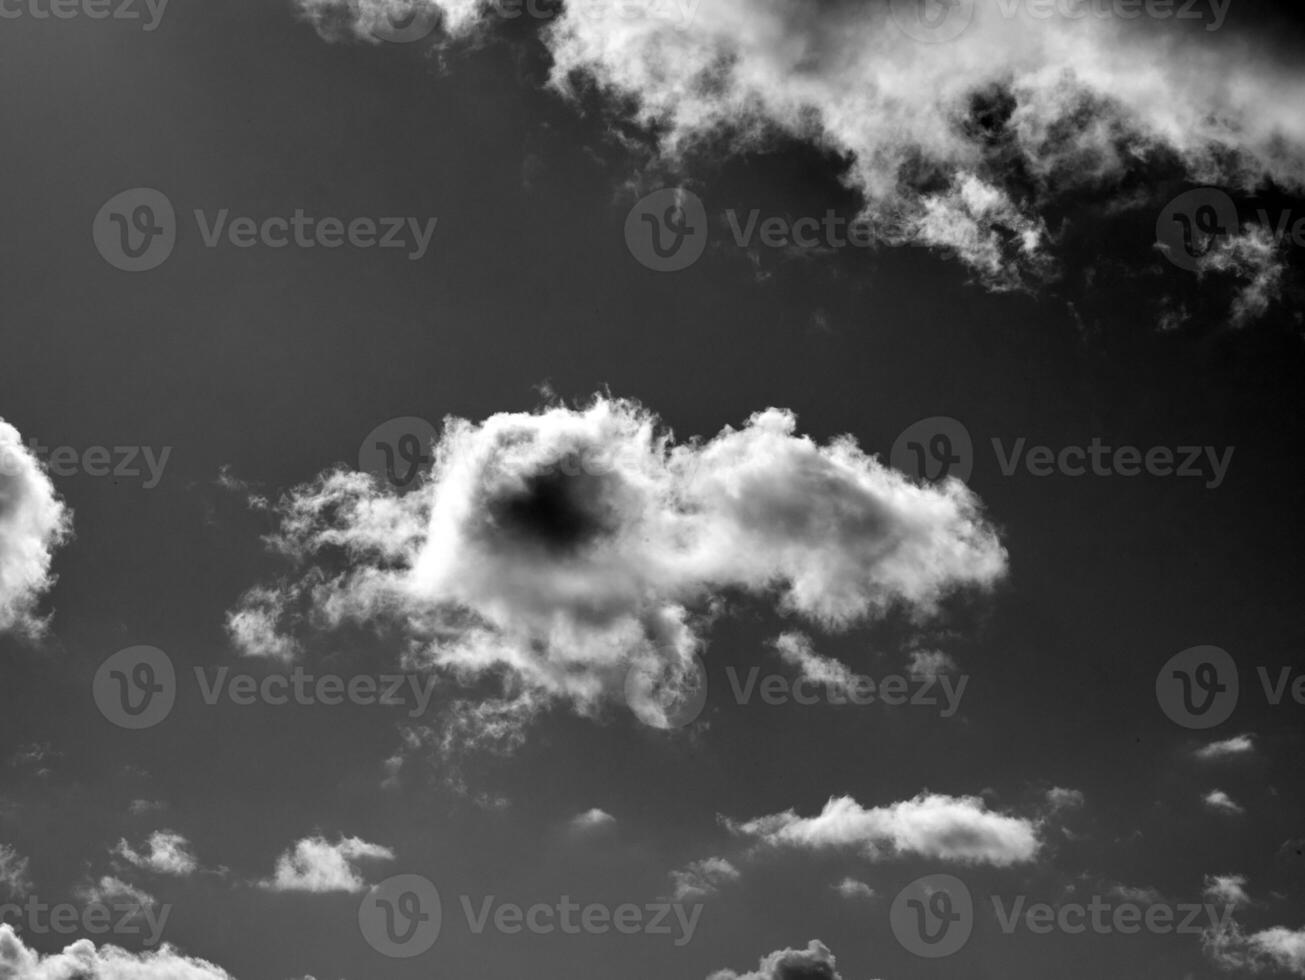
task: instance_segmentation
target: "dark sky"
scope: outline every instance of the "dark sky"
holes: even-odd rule
[[[986,895],[1052,901],[1123,885],[1199,902],[1204,875],[1243,874],[1258,905],[1244,913],[1247,932],[1305,919],[1300,860],[1283,844],[1302,837],[1302,705],[1265,703],[1255,669],[1302,668],[1300,294],[1287,296],[1253,324],[1229,327],[1219,282],[1204,287],[1152,251],[1155,210],[1076,221],[1064,244],[1069,272],[1033,293],[988,291],[949,255],[910,244],[795,258],[735,248],[721,215],[728,208],[792,215],[856,212],[843,158],[788,139],[694,164],[686,180],[704,200],[713,231],[704,258],[683,273],[655,274],[632,259],[622,232],[638,193],[672,181],[613,138],[612,107],[591,94],[571,103],[543,87],[547,57],[525,26],[456,46],[327,43],[280,0],[173,1],[156,32],[117,20],[8,20],[0,31],[0,122],[8,134],[1,266],[0,417],[45,446],[172,447],[161,481],[57,474],[53,483],[74,513],[75,538],[56,554],[46,637],[0,636],[0,811],[0,840],[28,858],[34,891],[49,902],[71,901],[79,884],[111,873],[111,848],[167,827],[189,840],[203,871],[131,879],[172,908],[164,939],[244,980],[389,977],[702,978],[819,937],[846,979],[954,977],[1215,978],[1196,936],[1002,935]],[[897,436],[920,418],[954,417],[974,440],[972,488],[1009,553],[1009,574],[988,594],[958,596],[926,633],[970,678],[960,712],[948,719],[913,707],[776,707],[732,702],[726,668],[789,671],[766,651],[770,637],[801,625],[744,596],[712,627],[705,657],[710,691],[701,731],[655,733],[619,710],[598,721],[550,711],[509,759],[475,756],[463,766],[471,794],[452,791],[443,758],[409,759],[401,788],[380,788],[405,718],[401,708],[205,705],[189,678],[194,665],[266,674],[268,665],[238,658],[223,622],[246,589],[285,573],[260,540],[273,521],[218,482],[220,469],[271,498],[357,456],[363,436],[392,417],[473,419],[540,407],[543,387],[574,405],[599,392],[640,400],[681,437],[708,437],[770,405],[794,410],[802,432],[821,444],[846,432],[886,462]],[[983,797],[994,811],[1036,814],[1052,786],[1080,790],[1084,805],[1043,823],[1044,850],[1034,865],[961,869],[916,855],[874,862],[850,853],[751,855],[716,819],[818,813],[832,795],[882,807],[924,792]],[[431,952],[409,960],[381,958],[358,934],[358,893],[278,893],[255,886],[295,842],[316,833],[374,841],[399,855],[364,875],[425,874],[444,895],[445,931]],[[743,875],[707,899],[697,935],[682,948],[659,936],[472,935],[455,897],[645,903],[668,893],[668,872],[712,855],[728,857]],[[423,259],[385,250],[204,247],[193,210],[239,214],[439,218]],[[1112,446],[1234,449],[1225,479],[1003,474],[993,443],[1086,447],[1096,438]],[[887,907],[906,882],[935,870],[961,874],[980,900],[974,939],[952,959],[921,960],[894,940]],[[142,643],[164,649],[187,679],[171,717],[144,733],[115,728],[94,707],[91,679],[109,654]],[[1207,733],[1176,726],[1156,704],[1155,674],[1174,653],[1205,643],[1225,648],[1238,664],[1243,693],[1232,719]],[[156,187],[175,205],[180,230],[172,257],[149,273],[120,273],[96,252],[90,225],[104,201],[133,187]],[[903,672],[914,624],[902,613],[838,634],[815,633],[818,652],[872,676]],[[362,630],[315,644],[316,663],[343,673],[394,671],[402,641]],[[1229,37],[1271,46],[1271,12],[1234,2]],[[1255,751],[1216,765],[1192,758],[1202,744],[1251,733]],[[1157,295],[1184,295],[1192,318],[1179,330],[1157,330]],[[876,897],[849,902],[830,888],[848,875],[871,886]],[[616,821],[585,835],[567,822],[596,806]],[[72,939],[26,932],[26,943],[48,955]],[[1245,812],[1217,813],[1201,799],[1217,787]],[[478,792],[510,799],[503,809],[477,805]],[[161,810],[131,814],[136,799],[162,802]],[[48,742],[41,765],[17,758]]]

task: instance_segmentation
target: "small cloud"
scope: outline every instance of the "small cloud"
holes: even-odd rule
[[[718,857],[711,857],[704,860],[692,862],[683,869],[670,872],[670,876],[674,885],[673,896],[675,901],[705,898],[716,894],[723,885],[737,880],[742,876],[737,868],[726,859]]]
[[[1071,809],[1079,809],[1084,805],[1085,799],[1084,794],[1078,790],[1059,787],[1054,787],[1047,791],[1046,797],[1048,805],[1053,813]]]
[[[927,678],[934,678],[955,672],[960,668],[954,659],[946,653],[939,650],[918,649],[911,651],[908,666],[908,672],[912,678],[920,679]]]
[[[831,887],[844,899],[852,900],[857,899],[869,899],[875,896],[874,890],[864,882],[850,877],[846,877]]]
[[[132,848],[124,838],[111,852],[135,867],[161,874],[179,877],[189,876],[197,870],[198,862],[186,838],[170,830],[161,830],[153,833],[148,840],[144,854]]]
[[[599,808],[593,808],[572,818],[568,825],[576,832],[588,832],[608,828],[615,825],[616,819],[610,814]]]
[[[1204,882],[1203,896],[1212,901],[1239,908],[1251,905],[1251,900],[1245,889],[1247,878],[1242,875],[1226,875],[1220,876],[1206,875]]]
[[[350,838],[341,837],[334,845],[319,835],[297,841],[293,849],[279,856],[273,878],[259,882],[259,886],[271,891],[282,892],[292,891],[316,893],[337,892],[361,892],[367,888],[367,883],[354,865],[361,860],[393,861],[395,853],[386,847],[366,842],[356,837]]]
[[[828,947],[818,940],[812,939],[805,950],[787,949],[772,953],[762,959],[756,971],[740,974],[728,969],[713,972],[707,980],[842,980],[836,968],[836,959]]]
[[[1214,811],[1231,815],[1239,815],[1244,813],[1245,809],[1230,798],[1224,791],[1216,789],[1209,792],[1203,799],[1205,806]]]
[[[0,844],[0,891],[8,898],[21,897],[30,891],[32,884],[28,876],[28,859],[19,855],[15,849],[5,844]]]
[[[807,683],[824,686],[831,691],[848,693],[856,684],[856,675],[847,667],[838,661],[817,654],[809,637],[799,632],[786,632],[776,637],[772,644],[782,661],[798,669],[801,679]]]
[[[162,810],[166,808],[167,804],[162,801],[139,798],[132,801],[129,805],[129,810],[130,814],[137,816],[146,814]]]
[[[1213,742],[1199,749],[1194,753],[1197,758],[1204,761],[1222,759],[1251,753],[1254,749],[1253,736],[1249,734],[1243,734],[1224,740]]]

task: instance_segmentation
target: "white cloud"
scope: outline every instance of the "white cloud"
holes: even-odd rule
[[[1222,876],[1206,876],[1203,893],[1205,897],[1213,901],[1239,908],[1251,905],[1251,900],[1245,889],[1247,879],[1241,875],[1224,875]]]
[[[54,583],[51,569],[54,551],[71,535],[71,514],[59,498],[53,485],[36,458],[23,443],[20,433],[12,426],[0,419],[0,632],[9,630],[34,636],[43,632],[46,623],[35,613],[38,600]]]
[[[611,827],[615,825],[617,819],[600,808],[593,808],[572,818],[569,824],[572,830],[583,833]]]
[[[988,811],[980,797],[957,797],[922,793],[914,798],[882,807],[864,808],[849,796],[831,798],[816,817],[799,817],[793,809],[740,823],[725,821],[730,830],[763,845],[814,851],[852,851],[872,860],[911,855],[962,863],[1006,866],[1033,860],[1040,846],[1036,825],[1029,820]]]
[[[1251,753],[1254,749],[1253,736],[1247,734],[1243,734],[1224,740],[1213,742],[1201,748],[1195,752],[1197,758],[1203,760],[1213,760]]]
[[[1221,237],[1208,252],[1197,260],[1197,274],[1202,277],[1214,272],[1229,274],[1244,283],[1233,299],[1230,318],[1233,326],[1244,326],[1264,315],[1272,303],[1280,297],[1286,268],[1283,246],[1275,243],[1269,229],[1251,224],[1240,234]]]
[[[114,876],[102,876],[97,880],[84,883],[75,889],[77,895],[82,901],[87,903],[111,905],[116,908],[135,907],[134,915],[147,915],[158,903],[153,895]]]
[[[1195,182],[1248,186],[1263,176],[1298,188],[1305,168],[1305,120],[1294,108],[1305,101],[1305,76],[1266,45],[1207,29],[1214,21],[1141,21],[1119,17],[1037,17],[1030,4],[958,3],[951,6],[974,15],[965,32],[949,43],[917,43],[893,21],[890,3],[794,3],[789,0],[672,0],[632,4],[600,0],[568,0],[560,18],[541,35],[553,58],[552,84],[565,93],[578,75],[631,104],[637,120],[658,128],[662,154],[673,162],[723,132],[738,146],[758,146],[777,133],[809,141],[852,160],[847,179],[863,196],[868,216],[886,241],[920,243],[958,256],[993,287],[1007,288],[1046,276],[1053,235],[1044,216],[1071,193],[1111,198],[1128,175],[1162,165]],[[299,0],[300,8],[324,35],[370,35],[397,0]],[[474,0],[418,0],[418,7],[444,16],[444,30],[453,37],[469,35],[496,16]],[[1264,295],[1258,290],[1246,298],[1247,311]]]
[[[292,850],[286,852],[278,858],[273,878],[260,882],[261,887],[277,892],[298,891],[315,893],[332,892],[362,892],[368,884],[354,865],[364,860],[388,861],[395,860],[394,852],[386,847],[369,843],[355,837],[349,838],[342,837],[334,844],[319,835],[298,841]]]
[[[683,901],[708,897],[716,894],[723,885],[738,880],[742,875],[732,863],[722,857],[710,857],[706,859],[692,862],[684,868],[670,872],[673,885],[672,897],[676,901]]]
[[[21,897],[31,889],[32,885],[28,875],[28,859],[22,856],[10,845],[0,844],[0,893],[9,898]]]
[[[134,953],[109,945],[97,948],[89,939],[81,939],[66,947],[61,953],[44,956],[26,947],[9,924],[0,924],[0,977],[4,980],[234,980],[225,970],[204,960],[184,956],[168,943],[153,951]]]
[[[832,887],[842,897],[849,900],[858,899],[869,899],[875,896],[874,890],[867,884],[859,880],[846,876]]]
[[[162,874],[183,877],[192,874],[199,866],[189,842],[181,835],[167,829],[153,832],[147,842],[145,853],[141,853],[132,848],[124,838],[113,848],[113,853],[136,867]]]
[[[393,493],[365,474],[334,471],[290,493],[275,506],[280,525],[272,546],[297,565],[298,575],[271,589],[255,589],[244,608],[274,609],[279,633],[357,621],[392,626],[409,639],[408,662],[469,683],[489,677],[504,681],[509,735],[556,701],[588,716],[620,701],[631,668],[648,669],[671,682],[692,675],[704,629],[726,592],[751,594],[827,629],[846,629],[899,608],[919,619],[936,612],[941,598],[962,587],[986,588],[1005,574],[1006,553],[972,493],[959,481],[919,486],[841,437],[824,446],[796,434],[796,418],[786,410],[768,409],[710,439],[677,444],[652,413],[635,402],[598,397],[586,408],[495,415],[480,424],[449,418],[427,482],[412,494]]]
[[[1216,789],[1211,791],[1203,797],[1203,801],[1207,808],[1217,812],[1233,815],[1239,815],[1244,813],[1245,809],[1230,798],[1228,794],[1221,790]]]
[[[772,953],[762,959],[757,970],[742,974],[726,969],[713,972],[706,980],[799,980],[842,980],[836,968],[836,959],[830,950],[821,941],[812,939],[805,950],[786,949]]]
[[[832,691],[848,692],[857,684],[856,674],[839,661],[819,655],[814,650],[811,639],[806,635],[795,632],[785,632],[773,640],[773,646],[783,661],[797,668],[802,679],[812,684],[821,685]]]

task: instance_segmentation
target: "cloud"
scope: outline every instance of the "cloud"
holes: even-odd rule
[[[784,662],[797,668],[802,679],[808,683],[821,685],[834,692],[849,692],[858,682],[854,672],[838,661],[818,655],[814,650],[811,639],[806,635],[795,632],[785,632],[772,641],[774,648]]]
[[[1041,845],[1035,823],[1022,818],[990,812],[980,797],[959,797],[922,793],[914,798],[884,807],[864,808],[849,796],[831,798],[817,817],[799,817],[793,809],[740,823],[725,820],[728,829],[763,846],[811,851],[849,851],[874,861],[897,856],[917,856],[960,863],[1005,866],[1033,860]]]
[[[37,601],[55,583],[51,569],[54,551],[68,539],[71,533],[71,513],[59,498],[53,485],[36,458],[23,443],[20,432],[0,418],[0,632],[12,630],[21,634],[38,635],[44,631],[46,623],[35,612]]]
[[[837,972],[835,956],[821,941],[812,939],[805,950],[786,949],[772,953],[762,959],[757,970],[742,974],[727,969],[713,972],[706,980],[841,980],[841,975]]]
[[[569,821],[570,828],[574,831],[584,833],[611,827],[615,825],[617,819],[600,808],[593,808],[576,816]]]
[[[1231,309],[1231,323],[1239,327],[1259,319],[1280,296],[1287,267],[1282,246],[1274,242],[1271,232],[1266,228],[1250,224],[1241,234],[1223,236],[1203,255],[1197,259],[1197,274],[1203,278],[1212,272],[1227,274],[1244,283],[1233,298]]]
[[[922,487],[861,451],[849,436],[822,445],[797,434],[794,414],[771,408],[709,439],[678,443],[651,412],[632,401],[596,397],[588,407],[496,414],[480,424],[448,418],[428,477],[414,493],[395,494],[365,474],[334,470],[284,496],[273,508],[279,526],[269,541],[296,571],[274,587],[254,589],[232,618],[251,608],[271,615],[280,634],[356,623],[396,630],[407,640],[407,666],[439,672],[465,684],[494,679],[503,686],[502,718],[469,718],[447,730],[463,740],[476,721],[497,722],[510,739],[541,710],[559,702],[588,717],[623,699],[626,676],[636,667],[675,682],[693,676],[706,625],[730,597],[751,595],[828,630],[844,630],[900,609],[918,620],[936,613],[941,599],[961,588],[988,588],[1005,573],[1007,556],[977,499],[960,481]]]
[[[75,889],[77,895],[84,903],[110,905],[116,909],[135,908],[133,915],[147,915],[155,908],[157,901],[153,895],[114,876],[102,876],[98,880],[85,883]]]
[[[708,897],[717,893],[723,885],[738,880],[742,875],[733,864],[724,858],[710,857],[706,859],[692,862],[684,868],[670,873],[673,884],[672,898],[676,901],[683,901]]]
[[[26,947],[10,925],[0,923],[0,980],[234,980],[225,970],[204,960],[184,956],[167,943],[157,950],[134,953],[109,945],[98,947],[88,939],[81,939],[66,947],[61,953],[44,956]]]
[[[908,665],[908,673],[914,678],[934,678],[957,671],[959,667],[954,658],[942,651],[923,649],[911,650]]]
[[[199,866],[189,842],[182,836],[167,829],[153,832],[148,840],[146,853],[141,853],[132,848],[125,839],[120,840],[112,852],[134,866],[160,874],[183,877],[192,874]]]
[[[1207,899],[1238,908],[1251,905],[1251,900],[1245,889],[1247,879],[1241,875],[1231,875],[1215,876],[1207,875],[1204,884],[1203,894]]]
[[[1071,809],[1078,809],[1082,807],[1085,801],[1084,795],[1080,790],[1058,787],[1054,787],[1046,792],[1046,802],[1053,813]]]
[[[1195,751],[1196,758],[1207,761],[1220,759],[1248,754],[1254,751],[1253,735],[1243,734],[1224,740],[1213,742]]]
[[[294,891],[315,893],[336,892],[361,892],[367,888],[367,883],[354,865],[361,860],[392,861],[395,857],[394,852],[386,847],[366,842],[356,837],[349,838],[341,837],[334,845],[319,835],[298,841],[292,850],[285,852],[278,859],[273,877],[258,884],[265,889],[280,892]]]
[[[859,899],[869,899],[875,896],[874,890],[864,882],[850,877],[845,877],[832,887],[841,897],[848,900]]]
[[[1194,182],[1248,187],[1265,178],[1297,188],[1305,171],[1305,122],[1293,108],[1305,101],[1305,75],[1266,46],[1226,31],[1213,35],[1227,11],[1210,7],[1208,20],[1149,20],[1096,14],[1108,6],[1087,7],[1088,16],[1036,16],[1028,3],[961,2],[949,5],[963,32],[947,43],[920,42],[906,32],[914,25],[895,19],[914,4],[772,0],[670,0],[633,4],[598,0],[567,0],[562,14],[539,35],[553,59],[551,85],[563,94],[593,88],[609,94],[656,138],[660,155],[675,165],[722,141],[740,150],[766,145],[775,134],[804,140],[851,161],[845,179],[863,198],[866,215],[884,241],[924,245],[958,257],[992,288],[1011,289],[1048,279],[1060,229],[1057,207],[1086,197],[1107,204],[1126,196],[1129,177],[1164,172]],[[367,38],[398,5],[394,0],[299,0],[300,9],[324,36]],[[492,5],[468,0],[418,0],[417,9],[442,17],[445,38],[471,37],[497,19]]]
[[[1203,801],[1208,809],[1218,812],[1231,815],[1239,815],[1245,813],[1245,809],[1234,801],[1222,790],[1214,789],[1203,797]]]
[[[28,875],[28,859],[22,856],[10,845],[0,844],[0,893],[9,898],[21,897],[31,889],[32,884]]]

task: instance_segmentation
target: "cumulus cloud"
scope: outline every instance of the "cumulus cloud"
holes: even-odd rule
[[[135,867],[161,874],[182,877],[192,874],[199,866],[189,842],[181,835],[169,830],[159,830],[150,835],[142,852],[138,851],[129,845],[125,839],[120,840],[112,852]]]
[[[805,950],[786,949],[772,953],[762,959],[757,969],[743,974],[726,969],[713,972],[706,980],[842,980],[836,968],[836,960],[833,954],[821,941],[812,939]]]
[[[1195,751],[1195,756],[1204,761],[1222,759],[1251,753],[1254,749],[1253,735],[1243,734],[1223,740],[1213,742]]]
[[[1208,809],[1220,813],[1232,815],[1240,815],[1245,813],[1245,809],[1237,803],[1223,790],[1213,789],[1203,797],[1203,802]]]
[[[720,857],[710,857],[706,859],[692,862],[684,868],[670,872],[673,885],[672,897],[676,901],[704,898],[716,894],[724,884],[738,880],[742,875],[730,861]]]
[[[44,956],[26,946],[8,923],[0,923],[0,980],[234,980],[225,970],[205,960],[183,956],[172,946],[166,944],[155,950],[135,954],[108,944],[98,948],[89,939],[82,939],[68,946],[60,953]]]
[[[423,486],[402,496],[364,474],[336,470],[286,495],[273,507],[279,526],[269,541],[295,567],[293,576],[251,592],[231,621],[252,607],[275,621],[278,634],[359,623],[392,628],[407,638],[408,667],[433,670],[467,684],[489,679],[503,683],[504,699],[490,715],[469,707],[443,735],[462,742],[487,729],[511,743],[538,712],[558,701],[589,717],[619,699],[634,668],[675,682],[694,675],[705,628],[729,596],[752,595],[825,629],[844,630],[898,608],[922,620],[956,589],[989,587],[1005,573],[1006,553],[972,493],[959,481],[922,487],[863,452],[849,436],[821,445],[797,433],[794,414],[771,408],[709,439],[678,443],[651,412],[632,401],[597,397],[587,408],[496,414],[480,424],[449,418]],[[236,643],[248,634],[232,626]]]
[[[395,857],[394,852],[386,847],[366,842],[356,837],[347,838],[343,837],[333,844],[321,836],[313,836],[299,841],[278,859],[273,877],[260,882],[260,886],[271,891],[283,892],[292,891],[317,893],[332,892],[361,892],[367,888],[367,883],[355,865],[363,860],[392,861]]]
[[[1241,875],[1212,875],[1205,878],[1203,893],[1205,897],[1213,901],[1238,908],[1250,905],[1251,901],[1249,896],[1245,889],[1247,879]]]
[[[1076,4],[1079,16],[1038,16],[1027,3],[966,0],[948,5],[960,34],[946,43],[926,43],[911,35],[910,4],[849,2],[795,3],[785,0],[617,3],[606,0],[567,0],[560,16],[540,34],[553,59],[551,84],[567,94],[581,81],[619,99],[657,137],[660,156],[675,164],[707,145],[758,146],[776,134],[808,141],[851,161],[845,180],[863,197],[865,214],[884,241],[925,245],[956,256],[993,288],[1011,289],[1053,276],[1051,257],[1060,229],[1049,217],[1069,198],[1115,203],[1130,176],[1161,166],[1175,178],[1244,187],[1266,178],[1299,189],[1305,168],[1305,122],[1294,107],[1305,101],[1305,72],[1229,31],[1213,34],[1228,9],[1201,5],[1205,21],[1112,16],[1106,4]],[[298,0],[300,8],[324,36],[371,38],[387,16],[410,8],[398,0]],[[496,20],[495,5],[474,0],[419,0],[411,7],[443,21],[443,37],[467,37]],[[1245,299],[1248,313],[1264,292],[1258,289]]]
[[[0,419],[0,632],[11,630],[32,636],[43,632],[46,622],[35,613],[38,600],[53,584],[52,564],[54,552],[71,534],[71,514],[59,498],[52,483],[36,458],[24,444],[17,429]]]
[[[1227,919],[1203,933],[1203,946],[1208,956],[1222,969],[1243,975],[1280,972],[1305,977],[1305,926],[1294,930],[1279,926],[1248,934],[1241,924],[1233,919]],[[1204,894],[1207,899],[1237,909],[1243,909],[1253,904],[1245,889],[1246,878],[1240,875],[1206,876]]]
[[[1251,225],[1239,234],[1223,236],[1215,242],[1208,252],[1197,259],[1196,267],[1198,275],[1203,277],[1211,273],[1228,274],[1241,283],[1232,301],[1230,322],[1235,326],[1244,326],[1262,317],[1273,302],[1280,298],[1287,266],[1283,246],[1275,242],[1269,230],[1260,226]]]
[[[848,851],[875,861],[898,856],[916,856],[974,865],[1008,866],[1033,860],[1040,847],[1037,825],[1030,820],[989,811],[981,798],[921,793],[912,799],[881,807],[865,808],[848,796],[831,798],[816,817],[800,817],[793,809],[743,822],[724,821],[730,830],[763,846],[811,851]]]

